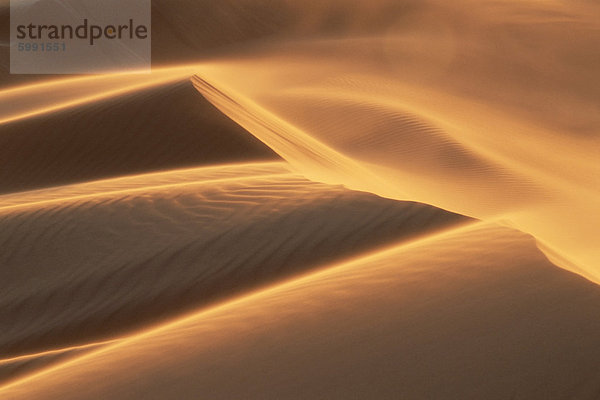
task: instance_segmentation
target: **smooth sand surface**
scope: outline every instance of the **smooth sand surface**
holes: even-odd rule
[[[8,385],[0,393],[10,399],[47,398],[107,398],[122,399],[209,398],[213,399],[400,398],[539,399],[562,398],[595,399],[600,392],[597,363],[600,353],[596,342],[600,334],[600,290],[597,285],[553,266],[536,248],[530,237],[485,223],[476,223],[380,251],[198,312],[174,322],[135,334],[103,348]]]
[[[5,249],[0,256],[5,290],[0,297],[0,324],[6,327],[0,334],[2,357],[12,358],[108,340],[125,332],[284,278],[327,263],[400,240],[408,240],[451,226],[468,222],[467,218],[418,203],[393,201],[339,187],[311,182],[291,173],[282,162],[199,168],[94,182],[0,197],[0,245]]]
[[[0,373],[0,399],[448,399],[597,400],[600,396],[600,90],[598,46],[600,7],[596,1],[472,0],[294,0],[152,1],[152,73],[75,76],[8,75],[8,1],[0,0]]]
[[[265,160],[278,158],[272,151],[225,116],[215,111],[213,107],[195,91],[189,79],[178,77],[176,81],[150,83],[132,92],[125,90],[117,95],[90,102],[89,97],[106,90],[107,84],[123,85],[119,76],[108,83],[108,78],[98,78],[99,82],[89,79],[76,83],[77,89],[63,99],[66,103],[76,102],[79,106],[47,112],[48,98],[46,91],[62,92],[60,87],[32,87],[30,92],[17,92],[10,96],[4,92],[13,108],[12,115],[20,116],[4,124],[0,138],[0,157],[3,163],[0,173],[0,193],[22,191],[125,174],[243,160]],[[17,112],[17,102],[10,101],[18,97],[24,108],[31,107],[30,99],[38,97],[40,114],[22,118],[28,111]]]

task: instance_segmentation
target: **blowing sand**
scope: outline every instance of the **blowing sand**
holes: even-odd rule
[[[0,37],[0,379],[0,399],[457,399],[596,400],[600,398],[600,163],[600,61],[597,50],[600,7],[592,1],[360,1],[175,0],[153,2],[153,73],[55,77],[8,75],[8,41]],[[8,25],[8,2],[0,2],[1,26]]]

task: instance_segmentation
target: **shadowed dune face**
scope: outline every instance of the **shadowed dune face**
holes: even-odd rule
[[[2,164],[0,171],[0,192],[22,191],[36,188],[119,175],[171,168],[236,161],[278,158],[273,152],[217,110],[198,94],[187,79],[179,82],[169,83],[97,102],[86,104],[52,113],[7,123],[1,128],[0,141],[0,157]],[[42,90],[32,90],[32,96],[21,96],[23,101],[40,96],[44,102]],[[84,91],[75,87],[73,97],[84,95]],[[88,93],[102,90],[90,87]]]
[[[4,356],[13,356],[101,340],[166,317],[311,268],[404,238],[409,239],[452,225],[467,222],[466,218],[427,206],[409,202],[401,203],[306,180],[289,172],[283,164],[273,163],[213,168],[202,168],[113,180],[0,197],[0,246],[7,251],[0,253],[1,276],[5,288],[0,299],[0,324],[6,327],[0,335],[0,346]]]
[[[80,398],[81,391],[89,398],[137,399],[192,398],[199,393],[212,399],[251,398],[444,398],[451,392],[453,398],[526,399],[570,398],[593,399],[599,392],[597,361],[600,354],[596,345],[600,324],[595,316],[599,312],[600,290],[592,283],[551,265],[535,248],[533,240],[519,233],[486,224],[475,224],[364,257],[216,307],[153,330],[148,331],[8,386],[0,393],[11,398]]]

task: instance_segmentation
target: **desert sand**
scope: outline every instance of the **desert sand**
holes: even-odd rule
[[[600,5],[594,1],[434,0],[219,1],[159,0],[152,3],[153,73],[75,76],[9,75],[8,28],[0,36],[0,281],[0,399],[577,399],[600,399],[600,68]],[[0,0],[0,24],[4,29],[9,19],[8,2]]]

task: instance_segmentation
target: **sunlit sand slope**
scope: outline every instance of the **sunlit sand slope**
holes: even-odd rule
[[[596,399],[600,392],[598,371],[600,323],[596,317],[600,311],[600,289],[595,284],[551,265],[528,236],[489,224],[479,223],[392,247],[223,304],[133,336],[5,387],[0,394],[7,399],[70,399],[93,398],[128,399],[202,398],[221,399],[300,399],[313,398],[444,399]]]
[[[428,206],[410,202],[398,202],[330,185],[311,182],[291,173],[282,162],[199,168],[88,183],[0,197],[0,278],[4,285],[0,299],[0,347],[4,359],[104,340],[132,329],[282,278],[309,269],[396,241],[412,239],[446,227],[468,222],[467,218]]]
[[[600,27],[600,5],[594,2],[462,1],[452,2],[421,2],[410,9],[411,22],[367,33],[349,28],[336,36],[323,36],[277,44],[265,44],[253,54],[226,59],[198,68],[195,86],[213,103],[311,179],[339,184],[393,198],[415,200],[482,219],[499,218],[534,236],[555,262],[595,280],[600,279],[598,228],[600,224],[600,88],[597,38]]]
[[[0,384],[29,374],[36,370],[43,369],[58,363],[64,362],[72,358],[100,348],[111,342],[106,342],[102,343],[93,343],[89,345],[77,346],[52,350],[46,352],[27,354],[26,355],[0,359]]]

